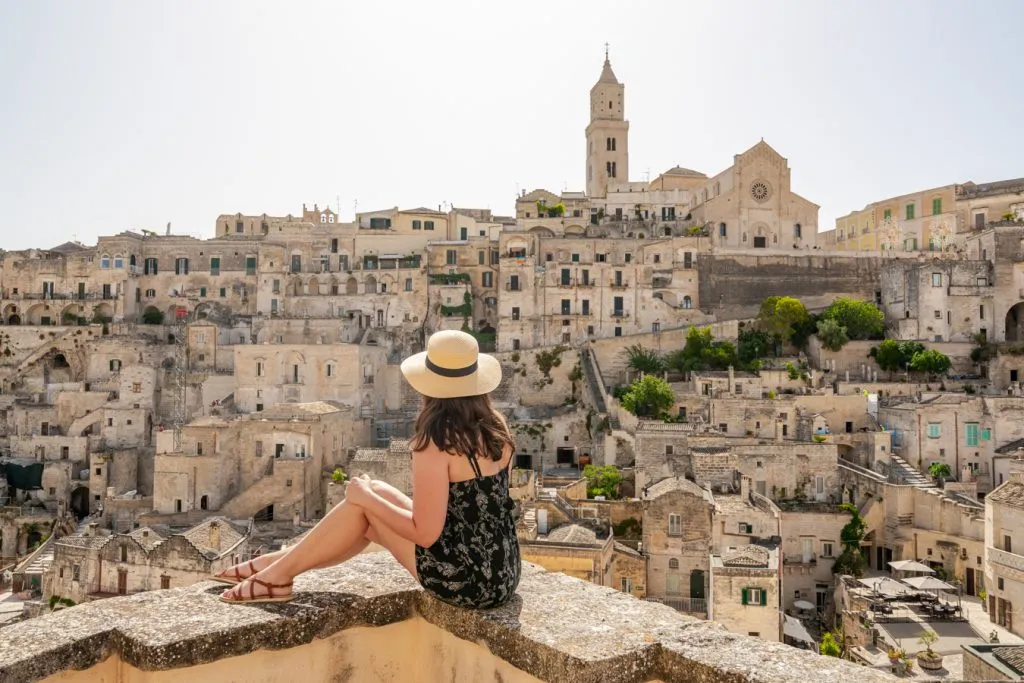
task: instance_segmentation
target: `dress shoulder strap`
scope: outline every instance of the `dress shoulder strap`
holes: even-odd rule
[[[477,479],[481,479],[483,475],[476,457],[474,453],[467,453],[466,456],[469,461],[472,468]]]

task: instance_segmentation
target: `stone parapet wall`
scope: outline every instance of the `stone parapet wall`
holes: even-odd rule
[[[508,680],[536,680],[566,683],[684,683],[776,683],[827,680],[833,683],[878,683],[895,680],[887,674],[788,646],[730,633],[717,624],[689,618],[664,605],[648,603],[615,591],[526,565],[517,596],[506,606],[481,613],[455,608],[426,595],[400,566],[385,554],[361,555],[340,567],[306,574],[296,581],[297,600],[284,605],[228,606],[216,600],[221,588],[209,583],[93,602],[3,628],[4,649],[0,650],[0,681],[47,680],[75,683],[107,674],[107,681],[211,680],[207,666],[235,656],[229,672],[256,671],[260,674],[246,680],[293,680],[279,665],[304,651],[303,681],[348,680],[359,654],[357,649],[339,648],[335,667],[310,667],[308,646],[361,627],[384,627],[419,619],[461,640],[464,656],[454,659],[450,680],[475,680],[472,672],[495,667],[494,657],[524,674]],[[418,647],[415,628],[393,648],[425,660],[407,669],[405,680],[430,681],[430,650]]]

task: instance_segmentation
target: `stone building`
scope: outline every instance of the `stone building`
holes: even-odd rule
[[[709,580],[711,597],[708,618],[720,623],[732,632],[755,636],[768,641],[781,641],[780,580],[779,548],[750,544],[711,555]]]
[[[321,516],[325,508],[323,473],[344,464],[347,450],[366,442],[368,424],[349,409],[323,402],[276,405],[248,416],[200,418],[184,427],[177,449],[171,432],[157,433],[153,495],[155,519],[189,519],[189,512],[216,511],[232,518],[257,517],[261,519],[290,518],[311,519]]]
[[[925,340],[931,342],[958,341],[973,341],[978,335],[994,339],[996,332],[995,281],[992,261],[984,260],[955,260],[947,258],[938,258],[927,261],[893,261],[883,269],[881,284],[881,303],[892,338],[904,340]]]
[[[945,463],[950,469],[953,480],[977,483],[977,492],[983,495],[1005,481],[1009,474],[1009,460],[1000,456],[999,447],[1024,439],[1024,399],[1015,397],[973,396],[962,394],[933,394],[924,396],[918,401],[895,401],[879,407],[878,418],[880,423],[893,432],[893,452],[923,473],[935,463]]]
[[[249,557],[251,521],[235,522],[222,517],[211,517],[188,529],[175,531],[168,528],[141,527],[124,534],[112,534],[91,523],[83,534],[63,537],[54,545],[54,559],[43,583],[43,600],[58,597],[80,603],[96,599],[145,591],[182,587],[207,579],[210,575]]]
[[[989,494],[985,501],[985,539],[984,543],[985,581],[988,593],[988,613],[992,621],[1018,635],[1024,635],[1024,619],[1016,618],[1014,605],[1024,605],[1024,556],[1020,553],[1024,545],[1024,465],[1019,461],[1014,461],[1014,467],[1009,479]]]
[[[688,612],[707,614],[706,601],[708,597],[708,565],[714,535],[713,524],[715,501],[710,491],[681,476],[672,476],[645,487],[642,498],[646,503],[643,522],[643,550],[648,559],[647,574],[647,596],[679,603],[674,606]]]
[[[358,447],[347,464],[346,473],[351,478],[365,473],[374,479],[385,481],[408,495],[412,495],[412,480],[411,467],[412,453],[407,439],[391,439],[388,448],[378,448]]]

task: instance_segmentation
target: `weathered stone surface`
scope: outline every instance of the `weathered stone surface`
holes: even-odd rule
[[[94,602],[0,629],[0,682],[36,680],[65,670],[90,668],[115,653],[132,666],[145,670],[181,669],[259,650],[295,647],[357,625],[379,626],[402,621],[414,613],[459,637],[482,645],[510,664],[542,680],[565,682],[724,681],[768,683],[815,680],[865,683],[892,680],[888,675],[778,644],[728,633],[718,625],[688,618],[663,605],[639,601],[627,595],[526,565],[518,597],[500,609],[477,613],[453,607],[424,594],[409,575],[386,554],[361,555],[342,567],[310,573],[296,580],[297,599],[291,603],[247,606],[227,605],[216,600],[223,587],[210,583]]]

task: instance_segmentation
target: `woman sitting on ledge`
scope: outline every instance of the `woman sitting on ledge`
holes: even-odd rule
[[[497,607],[511,599],[520,579],[520,555],[509,489],[509,466],[515,444],[504,417],[494,409],[489,394],[501,383],[501,366],[494,357],[480,353],[475,337],[460,331],[442,331],[431,336],[426,351],[407,358],[400,367],[408,383],[425,398],[411,439],[414,501],[387,483],[363,475],[348,482],[345,500],[338,504],[295,546],[226,569],[212,578],[235,586],[222,594],[221,600],[234,604],[291,601],[293,579],[304,571],[340,564],[364,550],[371,541],[385,547],[419,582],[425,590],[445,602],[464,607],[481,609]]]

